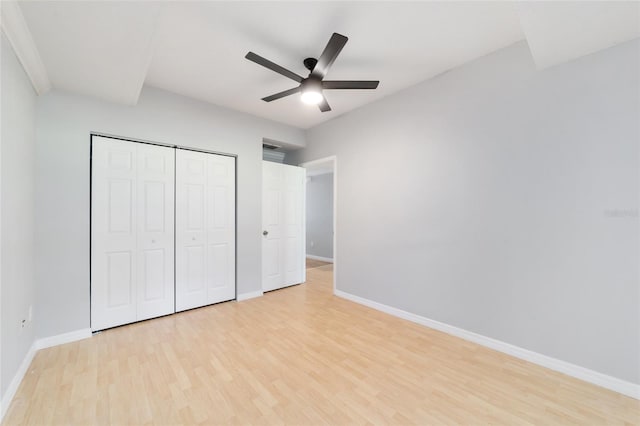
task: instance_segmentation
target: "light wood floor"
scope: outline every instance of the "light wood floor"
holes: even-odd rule
[[[315,268],[323,266],[331,265],[331,263],[323,261],[307,258],[306,259],[306,268],[308,269]]]
[[[590,424],[632,424],[640,422],[640,402],[433,330],[375,311],[331,295],[332,265],[307,270],[309,283],[270,293],[258,299],[225,303],[107,331],[82,341],[42,350],[37,354],[5,418],[5,424],[239,424],[343,425],[348,424]]]

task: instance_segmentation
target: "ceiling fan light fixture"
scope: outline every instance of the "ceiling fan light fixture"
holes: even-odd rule
[[[319,92],[314,90],[310,90],[308,91],[302,92],[301,97],[302,102],[309,105],[317,105],[322,101],[323,97],[322,93]]]
[[[244,57],[249,60],[299,83],[299,86],[264,97],[262,101],[271,102],[300,92],[302,103],[316,105],[321,112],[328,112],[332,110],[323,94],[323,90],[348,89],[377,89],[379,81],[350,81],[344,80],[330,81],[324,80],[329,69],[349,38],[337,33],[333,33],[327,45],[318,59],[308,57],[303,62],[305,67],[309,72],[309,76],[305,78],[250,51]]]
[[[321,82],[314,79],[307,79],[302,82],[301,87],[301,99],[303,103],[311,105],[317,105],[322,102],[323,98]]]

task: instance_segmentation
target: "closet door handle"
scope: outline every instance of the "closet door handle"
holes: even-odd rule
[[[266,230],[264,230],[262,234],[264,235],[262,236],[267,236],[268,235],[268,231]]]

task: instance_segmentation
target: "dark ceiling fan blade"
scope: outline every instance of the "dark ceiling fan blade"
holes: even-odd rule
[[[322,84],[323,89],[375,89],[378,87],[379,81],[323,81]]]
[[[266,102],[270,102],[290,95],[294,94],[300,91],[300,87],[290,89],[265,97],[261,99]]]
[[[283,67],[268,60],[252,52],[248,52],[245,58],[249,60],[265,67],[280,74],[293,80],[299,83],[302,82],[303,79],[304,78],[293,72],[288,70]]]
[[[318,105],[318,106],[321,112],[326,112],[331,111],[331,108],[328,103],[325,96],[324,98],[324,95],[322,100]]]
[[[349,38],[334,32],[319,59],[310,75],[316,78],[323,79],[331,66],[341,51]]]

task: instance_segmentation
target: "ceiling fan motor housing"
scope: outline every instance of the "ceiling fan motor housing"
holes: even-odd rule
[[[321,80],[310,76],[302,81],[300,88],[301,92],[306,92],[311,91],[318,92],[322,92],[322,84]]]
[[[317,59],[309,57],[309,58],[304,59],[303,63],[305,67],[306,68],[310,71],[312,71],[317,63],[318,61]]]

